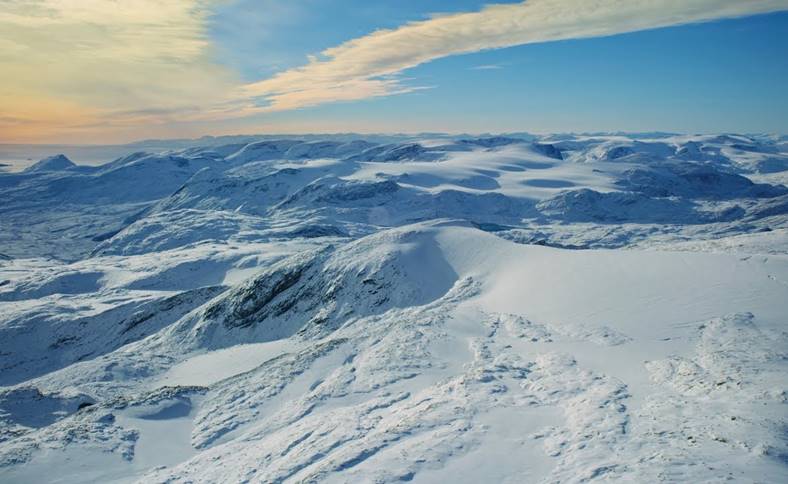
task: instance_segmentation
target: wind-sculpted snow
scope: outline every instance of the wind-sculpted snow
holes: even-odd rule
[[[785,332],[764,330],[752,313],[739,313],[717,318],[697,325],[697,341],[694,354],[688,358],[675,356],[662,360],[646,362],[650,377],[663,390],[648,397],[637,427],[633,429],[642,445],[649,449],[666,449],[660,454],[655,453],[635,475],[638,479],[677,478],[685,473],[687,464],[681,456],[691,453],[697,457],[694,465],[701,465],[739,481],[778,482],[785,473],[788,444],[785,439],[784,407],[786,402],[785,373],[788,336]],[[759,466],[759,475],[747,479],[738,472],[737,459]],[[731,402],[725,406],[718,402]]]
[[[612,192],[602,193],[587,189],[564,192],[552,198],[538,203],[536,207],[542,214],[553,219],[574,222],[620,223],[624,222],[697,224],[734,221],[744,216],[744,210],[736,205],[712,207],[715,210],[706,210],[701,206],[690,200],[672,197],[654,198],[635,192]]]
[[[150,300],[134,299],[127,302],[116,302],[112,308],[95,315],[75,315],[52,313],[42,309],[25,313],[25,319],[12,326],[0,323],[0,336],[8,349],[0,358],[1,371],[0,382],[5,385],[17,383],[68,365],[104,354],[155,333],[177,320],[189,311],[203,304],[222,291],[223,287],[210,286]],[[46,354],[48,358],[42,359],[40,354]]]
[[[275,169],[269,165],[253,163],[224,172],[207,169],[199,172],[177,191],[154,206],[153,212],[162,212],[187,208],[191,209],[241,211],[247,213],[262,215],[272,206],[279,202],[310,178],[308,174],[294,168]]]
[[[357,237],[387,227],[440,217],[464,217],[480,225],[525,226],[530,219],[543,223],[544,212],[532,209],[535,203],[551,200],[548,215],[552,221],[566,213],[567,221],[624,221],[643,224],[658,223],[707,224],[782,215],[785,207],[777,199],[786,194],[783,175],[788,162],[784,149],[773,138],[732,136],[664,136],[645,140],[621,136],[553,136],[542,138],[515,137],[404,139],[382,143],[343,139],[320,140],[270,139],[244,144],[214,145],[158,154],[136,152],[100,167],[75,166],[53,171],[32,170],[0,176],[4,254],[11,257],[44,256],[70,261],[94,252],[100,242],[99,253],[141,253],[208,241],[225,240],[238,230],[256,233],[263,239],[320,235]],[[314,219],[298,230],[282,230],[283,225],[303,224],[305,219]],[[193,228],[216,224],[217,232]],[[180,212],[185,209],[209,212],[204,215]],[[713,207],[697,206],[698,201],[718,203]]]
[[[438,161],[445,158],[445,153],[446,149],[442,146],[436,147],[426,147],[417,143],[410,143],[406,144],[399,144],[379,146],[368,149],[357,155],[351,156],[346,159],[349,161],[380,162],[423,161]],[[452,149],[447,147],[449,151]]]
[[[184,347],[205,348],[224,347],[237,341],[240,333],[246,341],[268,341],[288,337],[298,333],[303,337],[314,338],[331,332],[345,323],[359,317],[382,313],[392,308],[424,304],[440,297],[450,289],[457,276],[446,262],[429,233],[395,230],[369,236],[335,250],[330,247],[317,251],[301,253],[281,261],[208,304],[202,311],[173,325],[164,338],[185,338],[179,345]]]
[[[90,255],[96,256],[105,255],[135,255],[160,252],[207,242],[221,242],[250,233],[256,235],[269,226],[258,218],[236,212],[183,209],[152,213],[128,225],[95,246]]]
[[[61,171],[76,167],[74,163],[64,155],[56,155],[41,160],[24,170],[27,173],[51,171]]]
[[[106,165],[89,168],[55,156],[21,172],[0,174],[0,482],[46,482],[56,471],[59,482],[719,482],[783,482],[788,466],[785,432],[788,258],[788,143],[777,136],[635,134],[533,135],[521,134],[475,137],[464,135],[383,136],[227,137],[160,143],[171,152],[139,152],[144,143]]]
[[[323,177],[302,188],[279,204],[277,208],[288,208],[295,205],[321,207],[327,205],[344,205],[348,204],[381,205],[391,202],[395,194],[400,188],[398,184],[388,180],[375,182],[355,180],[349,181],[334,177]]]
[[[727,200],[741,198],[772,198],[787,194],[788,189],[784,186],[765,184],[756,184],[744,176],[733,173],[728,173],[710,165],[676,164],[672,163],[659,166],[652,163],[648,169],[637,169],[627,170],[618,185],[627,190],[637,192],[653,197],[679,197],[700,199]]]
[[[235,152],[228,156],[228,160],[236,164],[264,160],[293,160],[331,158],[337,159],[357,155],[373,148],[375,144],[363,140],[341,141],[304,141],[289,139],[283,140],[269,140],[252,143],[241,147]]]

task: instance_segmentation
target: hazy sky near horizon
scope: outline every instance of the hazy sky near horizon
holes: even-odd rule
[[[690,132],[788,132],[788,0],[534,0],[491,3],[473,0],[3,0],[0,11],[0,142],[114,143],[144,138],[196,137],[207,134],[328,132],[457,132],[651,130]]]

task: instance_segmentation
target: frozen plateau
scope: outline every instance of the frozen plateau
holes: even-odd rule
[[[233,483],[237,482],[454,483],[709,482],[786,483],[788,472],[788,136],[617,134],[564,135],[224,137],[129,146],[119,159],[89,165],[59,154],[0,173],[0,483]]]

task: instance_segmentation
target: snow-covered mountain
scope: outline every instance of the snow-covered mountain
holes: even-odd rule
[[[220,138],[173,142],[169,152],[134,152],[100,166],[83,166],[57,155],[16,173],[0,173],[0,482],[17,482],[78,482],[579,482],[621,480],[627,482],[783,482],[788,469],[786,402],[788,359],[788,148],[783,137],[650,134],[447,136]]]

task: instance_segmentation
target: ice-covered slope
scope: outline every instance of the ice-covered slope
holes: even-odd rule
[[[60,411],[66,418],[26,431],[21,411],[7,408],[6,423],[24,435],[10,440],[0,455],[5,462],[30,454],[28,466],[6,469],[7,478],[29,479],[65,458],[103,461],[109,475],[123,469],[145,482],[174,479],[213,482],[217,480],[394,480],[405,477],[438,482],[461,474],[470,480],[509,479],[579,481],[596,475],[654,481],[668,470],[688,480],[734,477],[738,480],[776,478],[785,470],[780,456],[786,451],[778,426],[784,403],[784,297],[788,260],[783,256],[743,260],[738,256],[667,252],[570,251],[513,244],[463,224],[446,222],[404,227],[369,236],[333,253],[309,253],[286,259],[144,341],[20,385],[47,394],[25,407],[73,398],[91,399],[89,409]],[[170,467],[145,477],[134,455],[154,455],[164,439],[181,450],[161,462]],[[107,428],[74,441],[59,441],[57,435],[78,428],[99,429],[102,421]],[[491,464],[501,452],[520,455]],[[226,348],[205,361],[205,349]],[[291,335],[287,345],[264,343]],[[54,449],[42,455],[31,445]],[[99,450],[117,449],[118,458]],[[16,401],[22,397],[8,392],[5,398]]]
[[[228,164],[221,158],[217,159],[199,154],[193,156],[135,153],[99,167],[74,167],[52,171],[46,167],[51,165],[51,160],[41,160],[45,168],[0,175],[0,244],[9,255],[19,257],[40,255],[62,260],[72,260],[87,255],[97,243],[111,236],[140,216],[148,206],[173,193],[194,174],[204,167],[224,167]]]
[[[782,482],[787,471],[785,434],[788,262],[788,189],[784,186],[786,143],[766,136],[616,135],[419,138],[237,140],[161,154],[134,153],[98,168],[77,167],[0,175],[0,228],[9,229],[0,236],[0,482],[49,481],[55,468],[60,482],[581,482],[620,480],[626,482]]]
[[[61,154],[45,158],[25,169],[24,171],[28,173],[50,171],[58,171],[70,169],[76,166],[73,162],[64,155]]]

